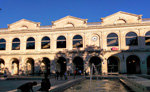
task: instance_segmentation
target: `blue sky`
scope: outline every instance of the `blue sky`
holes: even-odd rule
[[[150,18],[150,0],[0,0],[0,8],[3,10],[0,10],[0,28],[7,28],[7,24],[10,24],[20,20],[21,19],[25,19],[30,20],[36,22],[41,22],[41,26],[46,25],[51,25],[51,21],[55,21],[68,15],[84,19],[88,19],[88,22],[100,22],[100,18],[108,16],[119,11],[122,11],[137,14],[142,14],[143,16],[143,18]]]

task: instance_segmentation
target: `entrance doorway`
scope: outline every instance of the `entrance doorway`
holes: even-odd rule
[[[4,64],[5,66],[4,61],[3,59],[0,59],[0,75],[4,73]]]
[[[57,66],[56,67],[59,72],[62,72],[60,71],[65,72],[66,72],[66,64],[67,62],[65,58],[61,57],[59,57],[59,59],[57,61]]]
[[[34,60],[32,58],[28,58],[27,62],[26,63],[26,71],[27,75],[33,75],[34,73]]]
[[[84,67],[83,64],[83,59],[80,57],[75,57],[73,61],[74,66],[74,70],[81,70],[82,74],[83,72]]]
[[[48,58],[44,57],[41,64],[41,69],[42,73],[45,73],[49,75],[50,73],[50,60]]]
[[[92,66],[92,63],[95,65],[96,69],[93,68],[93,71],[92,71],[94,75],[96,72],[98,72],[98,74],[101,74],[101,59],[99,57],[95,56],[94,57],[91,57],[91,59],[90,59],[89,64],[90,64],[90,69],[91,69]],[[91,71],[91,70],[90,70]],[[91,73],[91,72],[90,73]]]
[[[13,59],[12,64],[12,75],[18,75],[19,73],[19,60],[17,59]]]
[[[150,55],[147,59],[147,74],[150,74]]]
[[[128,57],[126,62],[127,68],[127,73],[130,74],[140,74],[141,73],[140,64],[140,60],[137,56],[133,55],[132,55]]]
[[[108,73],[109,73],[113,74],[111,73],[115,74],[113,73],[118,74],[119,72],[119,59],[117,58],[118,57],[112,56],[108,58],[107,63]]]

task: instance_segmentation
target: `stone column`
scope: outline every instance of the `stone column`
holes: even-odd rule
[[[55,51],[57,46],[56,47],[57,42],[56,39],[57,41],[56,35],[52,34],[51,37],[52,41],[51,39],[51,50],[54,51]]]
[[[56,71],[56,67],[57,63],[56,60],[52,60],[51,63],[51,67],[50,71],[51,73],[55,73]]]
[[[107,50],[107,39],[106,32],[102,32],[102,33],[101,37],[102,35],[101,39],[103,40],[101,40],[103,44],[102,45],[101,47],[103,47],[101,48],[105,50],[103,51]]]
[[[120,35],[117,37],[120,38],[119,44],[120,48],[120,50],[124,50],[125,46],[126,48],[126,43],[125,32],[124,31],[120,31]]]
[[[23,53],[24,52],[26,47],[25,42],[26,44],[24,37],[21,37],[20,40],[20,52]]]
[[[103,59],[102,60],[102,66],[101,64],[102,68],[102,73],[103,75],[107,75],[108,71],[107,67],[108,69],[107,64],[107,59],[105,58]]]
[[[125,59],[126,60],[125,54],[124,56],[124,52],[122,55],[122,58],[120,62],[120,72],[124,74],[125,73],[127,73],[127,67]]]
[[[42,59],[40,58],[38,58],[34,60],[34,75],[39,73],[40,69],[41,69],[41,65]]]
[[[11,37],[8,37],[6,41],[6,50],[9,54],[12,48],[12,44],[11,46],[12,43],[11,40],[12,42]]]
[[[8,57],[6,60],[5,58],[5,69],[7,73],[8,76],[10,76],[12,71],[11,66],[9,59]]]
[[[39,35],[36,35],[35,40],[35,50],[39,52],[41,48],[41,39]]]
[[[138,45],[140,46],[140,49],[144,49],[145,47],[145,36],[144,32],[143,34],[144,30],[139,29],[139,41]]]
[[[71,41],[73,41],[71,36],[73,35],[71,34],[67,34],[67,41],[66,39],[67,44],[66,48],[69,50],[73,49],[72,48],[73,42]]]
[[[86,73],[90,73],[90,68],[88,60],[85,59],[84,62],[84,69],[83,73],[86,72]]]
[[[147,74],[147,63],[146,58],[147,60],[146,56],[145,58],[142,57],[147,55],[141,55],[141,57],[138,57],[142,60],[140,62],[141,74]]]
[[[23,64],[24,66],[21,55],[18,60],[19,60],[19,75],[25,75],[25,72],[24,68]]]
[[[68,58],[67,61],[67,71],[70,71],[68,72],[73,73],[73,67],[72,58]]]

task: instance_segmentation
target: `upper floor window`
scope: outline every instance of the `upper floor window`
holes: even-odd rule
[[[12,50],[20,50],[20,40],[18,38],[14,38],[16,39],[13,39],[12,44]]]
[[[137,34],[133,32],[130,32],[126,34],[126,45],[129,46],[137,46],[138,45]]]
[[[0,39],[0,50],[5,50],[6,47],[6,43],[5,39]]]
[[[77,35],[73,37],[73,48],[76,48],[83,47],[83,41],[82,36],[78,35]]]
[[[43,37],[41,43],[41,49],[49,49],[50,47],[50,38],[48,37]]]
[[[59,36],[57,39],[57,48],[66,48],[66,38],[63,36]]]
[[[146,33],[145,36],[145,45],[150,45],[150,31]]]
[[[110,33],[107,37],[107,46],[118,46],[118,35],[114,33]]]
[[[35,49],[35,39],[32,37],[31,37],[27,39],[27,42],[26,49]]]

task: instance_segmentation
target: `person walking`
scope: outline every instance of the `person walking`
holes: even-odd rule
[[[67,78],[67,74],[68,73],[64,72],[64,76],[65,80],[69,79]]]
[[[57,70],[56,73],[56,77],[58,81],[59,76],[59,72]]]
[[[63,78],[62,78],[64,74],[62,70],[60,73],[60,79],[63,80]]]

